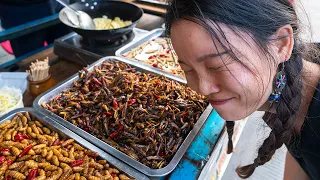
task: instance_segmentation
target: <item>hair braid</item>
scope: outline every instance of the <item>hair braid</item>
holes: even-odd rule
[[[302,87],[301,73],[302,65],[302,58],[294,46],[293,54],[290,60],[286,62],[284,70],[287,76],[287,83],[285,87],[282,92],[281,98],[277,104],[276,110],[276,114],[266,112],[263,118],[268,125],[271,129],[269,137],[265,139],[258,151],[258,155],[254,161],[254,163],[246,166],[238,167],[236,171],[241,178],[247,178],[252,175],[256,167],[264,164],[270,160],[274,154],[276,150],[284,144],[288,144],[291,140],[294,132],[295,115],[299,108],[301,101],[302,93],[301,95]]]
[[[227,121],[226,123],[226,127],[228,135],[228,141],[227,154],[229,154],[233,152],[233,146],[232,137],[234,132],[234,128],[235,122],[233,121]]]

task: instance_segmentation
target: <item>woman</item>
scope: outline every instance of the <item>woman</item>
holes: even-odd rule
[[[258,154],[253,163],[236,168],[238,175],[243,178],[249,177],[258,166],[262,166],[270,160],[278,148],[285,144],[289,150],[286,166],[285,175],[287,179],[320,179],[320,151],[316,148],[320,146],[320,117],[320,86],[319,82],[320,76],[320,68],[319,63],[312,63],[313,59],[309,59],[310,47],[300,41],[298,34],[300,30],[296,13],[292,4],[287,0],[170,0],[167,12],[166,31],[172,40],[172,45],[178,55],[180,65],[185,72],[188,84],[191,88],[208,97],[212,106],[216,109],[220,116],[226,120],[229,137],[231,139],[234,121],[245,118],[257,110],[265,111],[264,120],[272,130],[269,136],[258,149]],[[229,139],[229,152],[232,150],[232,143]],[[300,169],[299,164],[304,169]]]

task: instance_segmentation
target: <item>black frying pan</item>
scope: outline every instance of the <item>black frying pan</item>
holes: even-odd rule
[[[124,21],[128,20],[133,21],[131,25],[122,28],[107,30],[86,30],[75,26],[70,22],[66,16],[65,12],[70,10],[67,8],[63,8],[59,14],[59,18],[62,22],[84,38],[102,41],[107,40],[111,41],[131,32],[136,25],[143,14],[143,10],[133,4],[120,1],[108,1],[98,0],[96,6],[95,4],[94,9],[89,8],[92,6],[85,6],[85,3],[80,3],[80,2],[70,5],[74,9],[83,11],[89,14],[93,19],[105,15],[112,19],[115,17],[119,17]]]

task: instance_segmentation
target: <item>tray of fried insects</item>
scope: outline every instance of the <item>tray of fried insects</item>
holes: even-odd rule
[[[204,97],[191,90],[182,80],[160,70],[153,69],[143,64],[118,57],[105,57],[96,62],[88,68],[85,68],[78,73],[54,88],[37,97],[33,105],[36,109],[51,116],[58,122],[87,140],[145,174],[154,177],[161,177],[170,173],[177,165],[201,127],[213,110]]]
[[[155,29],[150,32],[140,39],[134,42],[129,43],[116,51],[116,56],[118,56],[126,59],[144,64],[148,66],[153,69],[160,70],[182,80],[185,80],[185,76],[184,72],[178,62],[178,57],[171,45],[171,38],[163,37],[164,29],[160,28],[159,29]]]
[[[85,179],[111,179],[115,180],[144,179],[149,178],[126,164],[103,151],[50,118],[32,108],[22,108],[11,112],[0,119],[0,179],[29,179],[46,180],[69,179],[76,179],[80,180]]]

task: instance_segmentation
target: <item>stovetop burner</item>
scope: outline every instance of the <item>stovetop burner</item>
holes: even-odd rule
[[[103,57],[108,56],[114,56],[117,50],[130,42],[134,41],[140,38],[145,35],[148,31],[140,29],[134,28],[132,32],[125,35],[116,41],[112,42],[108,41],[100,41],[85,39],[81,36],[76,33],[71,33],[54,41],[54,53],[66,60],[78,63],[85,65],[88,65],[94,62]]]
[[[103,49],[108,48],[116,48],[122,45],[127,44],[127,43],[132,41],[135,35],[131,30],[131,32],[120,37],[119,39],[110,41],[111,40],[105,41],[100,41],[92,39],[90,39],[79,36],[79,43],[86,49],[93,50],[95,49],[103,51]]]

